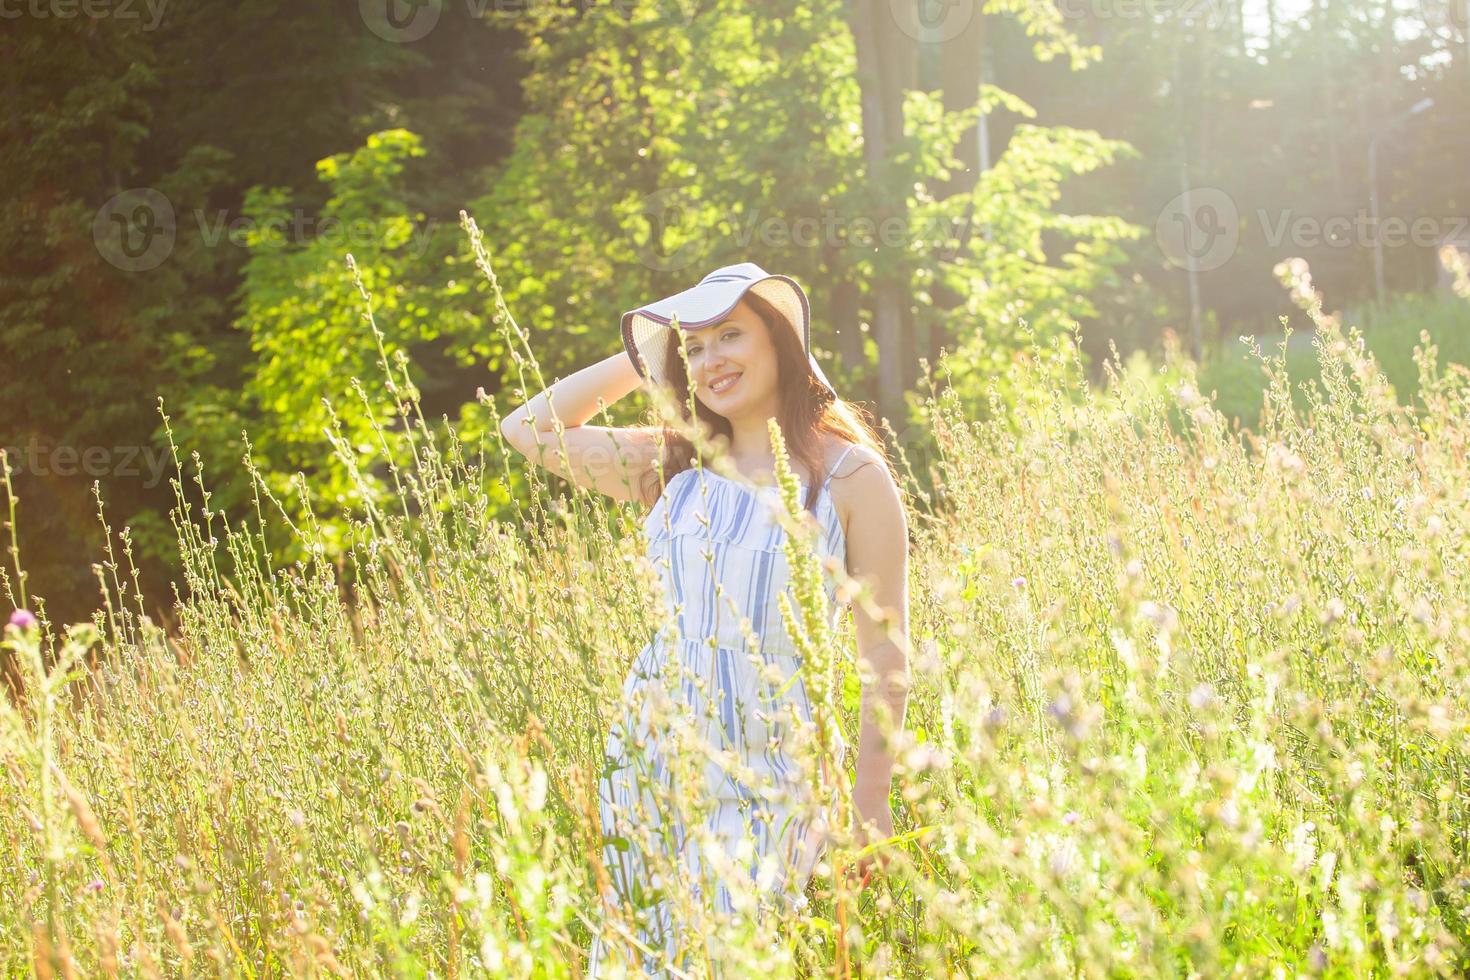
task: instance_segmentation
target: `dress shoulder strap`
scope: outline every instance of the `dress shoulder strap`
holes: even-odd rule
[[[840,454],[828,472],[826,477],[823,482],[822,486],[826,487],[829,483],[843,462],[852,451],[857,448],[857,444],[851,444]]]

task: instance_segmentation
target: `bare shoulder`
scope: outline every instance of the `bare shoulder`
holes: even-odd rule
[[[879,454],[866,446],[858,444],[837,442],[829,453],[829,459],[840,458],[838,466],[833,475],[833,479],[846,478],[865,468],[874,467],[887,471],[886,464]]]
[[[897,520],[901,524],[903,519],[901,496],[885,461],[878,453],[863,445],[855,445],[842,459],[832,476],[829,486],[833,503],[845,527],[849,529],[854,526],[854,519]]]

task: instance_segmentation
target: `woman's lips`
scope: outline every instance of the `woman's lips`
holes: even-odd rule
[[[709,382],[708,386],[711,391],[717,393],[722,393],[734,385],[740,378],[742,372],[732,372],[720,376]]]

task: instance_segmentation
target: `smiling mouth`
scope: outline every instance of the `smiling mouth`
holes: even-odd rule
[[[726,391],[736,383],[741,376],[741,372],[735,372],[719,376],[707,385],[712,392],[719,393]]]

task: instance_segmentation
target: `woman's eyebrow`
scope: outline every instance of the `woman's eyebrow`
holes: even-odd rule
[[[712,331],[720,329],[726,326],[741,326],[740,322],[736,320],[728,318],[719,322],[691,332],[694,333],[701,333],[707,330]]]

